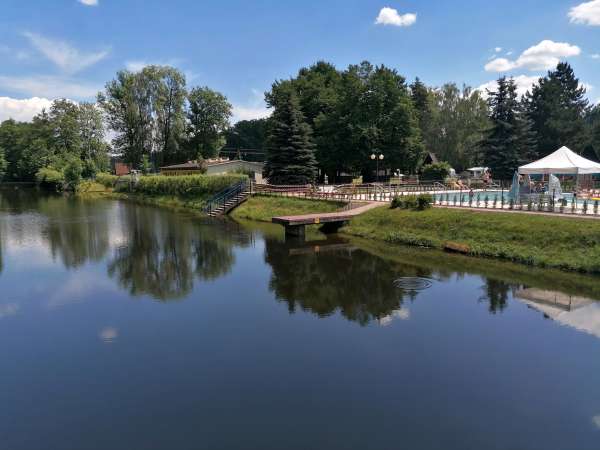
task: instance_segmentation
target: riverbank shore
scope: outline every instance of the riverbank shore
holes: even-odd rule
[[[508,214],[435,208],[423,211],[392,209],[382,206],[356,217],[345,227],[340,230],[342,234],[395,244],[459,251],[466,255],[504,260],[537,267],[558,269],[600,275],[600,222],[581,219],[527,215]],[[269,221],[272,216],[307,213],[306,203],[313,201],[289,198],[285,199],[270,197],[255,197],[232,212],[232,218],[249,218],[253,220]],[[297,202],[304,202],[300,212],[291,211]],[[309,212],[325,212],[314,206]],[[286,200],[284,207],[278,207],[282,200]]]
[[[346,226],[340,230],[339,234],[392,244],[458,251],[466,255],[509,261],[536,267],[557,269],[590,274],[600,274],[600,221],[557,217],[437,208],[420,211],[393,209],[383,206],[356,217]],[[342,208],[344,203],[284,197],[253,196],[229,214],[234,220],[248,220],[258,222],[269,222],[275,216],[333,212]],[[177,209],[200,212],[208,197],[200,196],[185,198],[174,196],[151,196],[137,193],[133,194],[106,191],[80,194],[85,197],[100,196]]]

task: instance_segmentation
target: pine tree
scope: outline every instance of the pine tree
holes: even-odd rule
[[[314,153],[315,147],[312,138],[312,129],[304,120],[297,96],[291,89],[280,93],[277,101],[274,105],[274,111],[270,121],[269,133],[267,147],[267,159],[265,167],[265,174],[271,184],[282,185],[297,185],[314,183],[317,173],[317,164]]]
[[[516,169],[521,165],[534,159],[536,155],[536,142],[535,135],[532,130],[532,125],[519,102],[514,79],[499,78],[497,91],[489,93],[488,103],[491,110],[490,118],[492,122],[492,126],[487,137],[482,144],[483,159],[490,168],[494,177],[502,179],[510,179]]]
[[[434,121],[434,101],[432,93],[428,87],[418,78],[416,78],[414,83],[410,85],[410,89],[411,97],[423,141],[428,150],[430,147],[428,140],[431,135],[431,131]]]
[[[588,102],[585,97],[586,89],[581,86],[570,65],[566,63],[559,63],[555,71],[550,71],[546,77],[540,79],[538,83],[526,97],[526,107],[528,115],[533,122],[533,128],[538,137],[538,144],[540,156],[546,156],[564,145],[579,153],[583,152],[586,142],[585,116],[588,110]]]

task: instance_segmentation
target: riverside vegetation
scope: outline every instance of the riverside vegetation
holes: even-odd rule
[[[419,210],[416,200],[413,210],[403,205],[394,209],[386,207],[376,208],[352,219],[349,225],[341,229],[342,234],[360,237],[388,243],[442,249],[451,244],[462,248],[467,255],[505,260],[543,268],[552,268],[600,275],[600,221],[589,219],[579,219],[504,213],[494,213],[463,211],[438,208],[426,208]],[[232,212],[233,217],[270,222],[271,216],[330,211],[340,205],[301,199],[270,197],[255,197]]]

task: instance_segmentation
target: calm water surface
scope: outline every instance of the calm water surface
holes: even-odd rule
[[[169,449],[502,449],[579,450],[600,448],[600,303],[600,280],[401,248],[392,249],[336,239],[309,243],[283,243],[279,228],[250,228],[230,222],[210,222],[195,216],[115,201],[79,201],[12,188],[0,190],[0,448],[4,450]]]

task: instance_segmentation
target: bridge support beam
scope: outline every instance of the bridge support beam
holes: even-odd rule
[[[349,222],[347,221],[336,221],[334,222],[327,222],[323,224],[320,228],[321,229],[319,230],[325,234],[330,234],[337,233],[339,230],[341,228]]]
[[[299,238],[304,239],[305,235],[305,225],[292,225],[289,224],[285,225],[285,235],[287,239],[289,237],[297,239]]]

